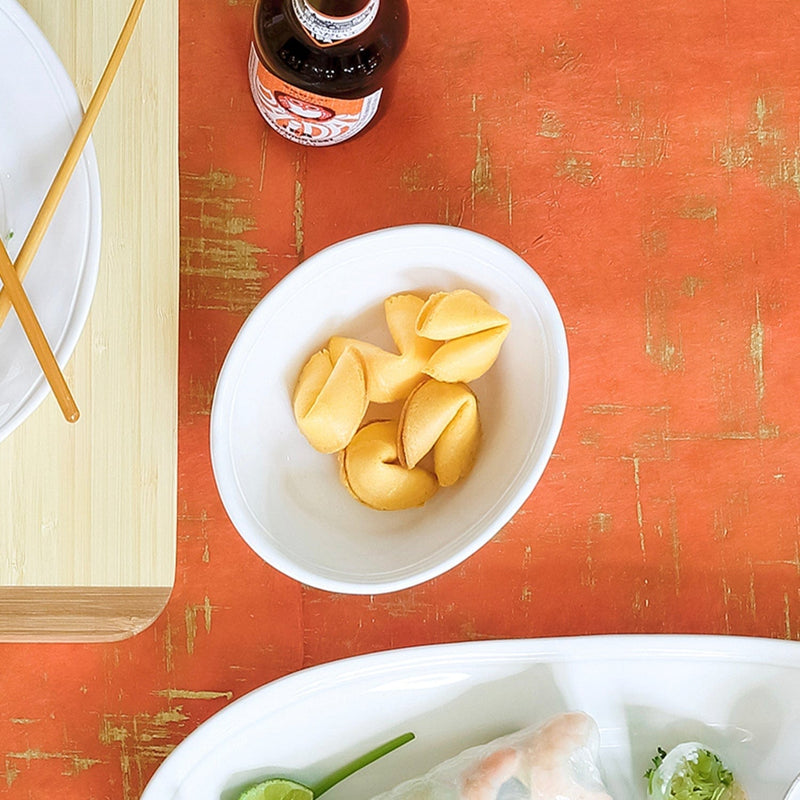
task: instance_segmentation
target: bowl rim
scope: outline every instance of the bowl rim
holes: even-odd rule
[[[538,273],[515,251],[488,236],[470,229],[440,224],[417,223],[377,229],[333,243],[305,259],[268,291],[246,318],[232,342],[219,373],[212,402],[209,433],[212,470],[220,499],[237,533],[260,558],[284,574],[306,585],[337,593],[359,595],[383,594],[413,587],[447,572],[467,559],[489,541],[509,522],[533,491],[548,464],[563,424],[568,394],[569,364],[566,330],[554,298]],[[445,244],[479,243],[488,251],[494,251],[503,258],[503,271],[536,288],[547,336],[547,360],[553,367],[550,389],[546,395],[549,412],[542,425],[542,441],[539,457],[532,459],[518,488],[500,508],[493,508],[485,515],[491,518],[483,529],[450,555],[425,568],[410,571],[402,577],[371,578],[362,580],[337,578],[311,571],[290,558],[251,529],[251,517],[245,496],[239,485],[228,433],[229,416],[225,412],[231,405],[244,362],[271,316],[314,276],[323,275],[325,266],[349,250],[362,247],[365,243],[396,238],[399,243],[409,237],[418,238],[434,235]]]
[[[97,287],[100,268],[102,237],[102,195],[98,161],[92,137],[89,137],[70,181],[82,181],[86,188],[88,229],[80,278],[75,285],[70,312],[57,340],[51,342],[56,360],[61,368],[65,367],[75,350],[86,325]],[[73,81],[50,42],[30,15],[16,0],[0,0],[0,11],[15,24],[21,37],[26,39],[39,58],[52,83],[53,89],[61,101],[67,124],[73,136],[84,113]],[[40,374],[31,384],[27,392],[19,401],[12,414],[0,424],[0,442],[8,437],[33,414],[51,392],[44,375]]]

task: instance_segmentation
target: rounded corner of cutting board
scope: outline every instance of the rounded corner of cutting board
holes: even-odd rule
[[[0,446],[0,470],[7,498],[0,504],[0,642],[108,642],[126,639],[144,631],[163,611],[173,590],[176,544],[179,266],[178,95],[177,1],[142,14],[119,76],[92,136],[101,175],[103,216],[100,277],[90,313],[91,330],[85,328],[71,361],[77,399],[87,398],[79,425],[66,427],[50,398]],[[94,87],[96,59],[75,56],[87,52],[106,58],[113,44],[111,36],[129,11],[130,0],[79,0],[69,14],[53,14],[51,0],[20,0],[78,86]],[[121,295],[136,314],[118,313]],[[121,430],[133,431],[122,447],[116,444]],[[159,74],[158,93],[151,92],[154,74]],[[90,24],[100,14],[109,24]],[[118,158],[121,139],[128,157]],[[106,246],[124,239],[124,249]]]
[[[107,642],[123,640],[142,632],[157,619],[167,605],[173,589],[171,585],[140,587],[98,587],[54,586],[46,587],[10,586],[0,587],[0,642]]]

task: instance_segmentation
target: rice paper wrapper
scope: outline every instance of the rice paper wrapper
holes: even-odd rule
[[[543,724],[526,728],[483,745],[471,748],[435,767],[423,776],[409,780],[389,791],[376,796],[372,800],[612,800],[604,785],[599,766],[599,730],[594,720],[583,712],[569,712],[555,716]]]

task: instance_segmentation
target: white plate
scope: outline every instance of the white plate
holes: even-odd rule
[[[14,259],[34,219],[80,121],[83,112],[69,76],[37,26],[14,0],[0,0],[0,157],[0,236],[6,236],[9,227],[14,233],[7,246]],[[64,365],[71,355],[87,317],[96,284],[100,250],[100,184],[95,156],[91,141],[87,146],[27,276],[23,284],[60,365]],[[0,329],[0,441],[8,435],[38,406],[50,389],[13,311]]]
[[[365,800],[461,751],[564,710],[583,710],[594,717],[601,729],[601,761],[612,795],[619,800],[645,797],[643,775],[658,745],[667,748],[685,740],[698,740],[718,750],[755,800],[780,800],[800,767],[800,644],[752,638],[685,636],[600,636],[592,637],[465,643],[390,651],[340,661],[302,671],[257,689],[216,714],[186,739],[157,770],[141,800],[232,800],[246,784],[281,774],[310,784],[379,742],[410,729],[418,738],[325,794],[326,800]]]
[[[567,398],[568,364],[566,336],[557,306],[539,275],[520,256],[488,237],[463,229],[438,225],[416,225],[385,229],[338,243],[307,259],[265,297],[248,318],[227,355],[217,386],[211,413],[211,455],[217,485],[227,512],[242,537],[264,560],[298,580],[327,590],[365,594],[395,591],[420,583],[454,567],[491,539],[531,494],[549,459],[561,427]],[[408,291],[425,298],[431,291],[471,288],[511,319],[511,329],[494,366],[472,385],[480,405],[482,441],[475,469],[457,485],[440,490],[424,507],[392,512],[375,511],[355,501],[340,482],[336,457],[315,452],[297,429],[290,404],[294,386],[303,363],[336,333],[391,347],[382,306],[388,296]]]

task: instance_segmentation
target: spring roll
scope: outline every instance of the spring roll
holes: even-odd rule
[[[487,744],[471,748],[435,767],[422,777],[411,779],[378,796],[372,800],[612,800],[603,782],[598,764],[599,733],[595,720],[580,711],[557,715],[541,725],[530,727],[495,740]]]

